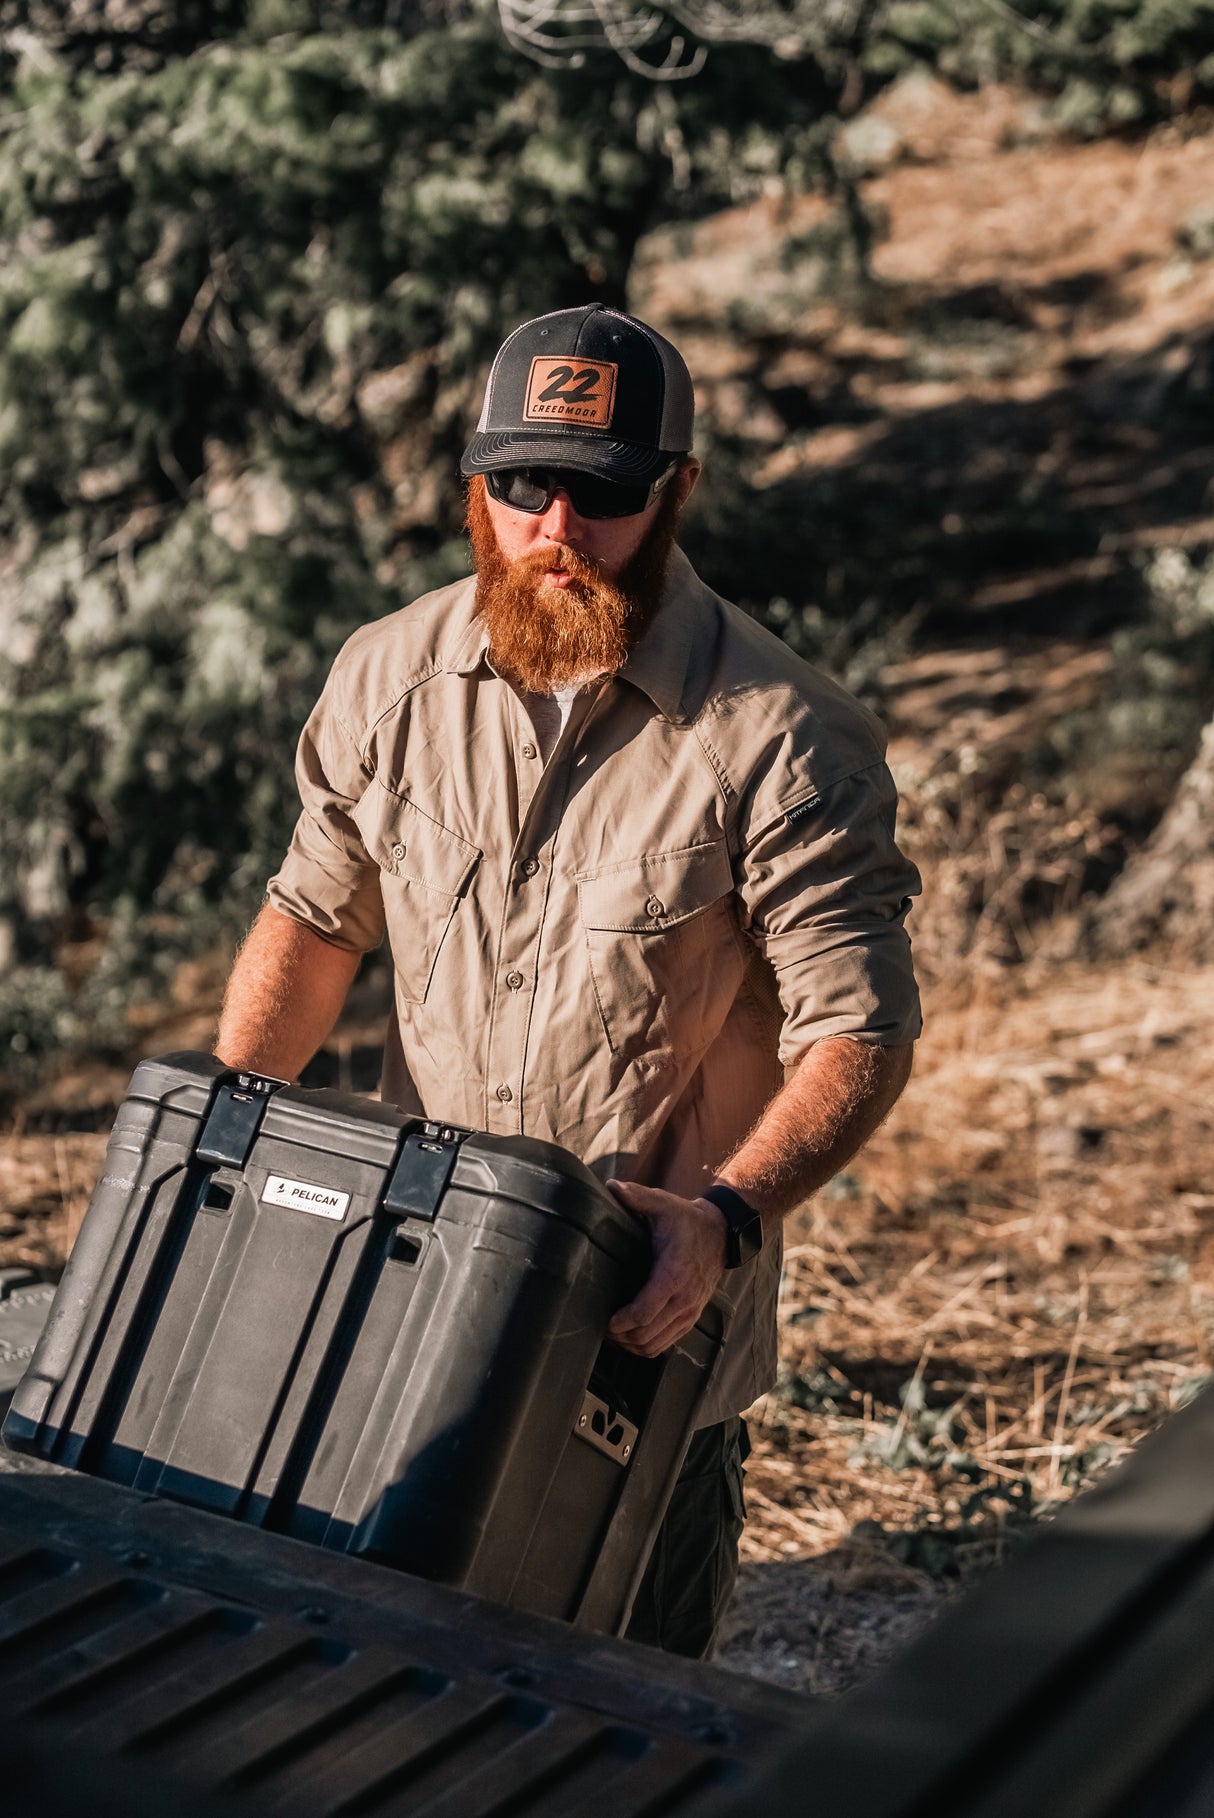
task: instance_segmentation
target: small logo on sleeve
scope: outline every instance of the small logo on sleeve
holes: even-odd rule
[[[260,1197],[263,1202],[334,1220],[342,1220],[350,1202],[350,1195],[325,1187],[272,1175],[268,1177]]]
[[[809,815],[821,805],[821,799],[819,795],[813,794],[803,800],[785,814],[786,824],[791,826]]]
[[[531,365],[523,419],[529,422],[559,421],[599,428],[610,427],[613,415],[618,367],[616,363],[546,355],[534,357]]]

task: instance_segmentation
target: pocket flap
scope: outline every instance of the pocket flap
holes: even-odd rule
[[[732,873],[725,841],[717,842],[621,863],[577,877],[581,918],[587,928],[615,931],[652,932],[671,927],[710,906],[733,889]]]
[[[413,802],[372,783],[352,812],[368,853],[385,873],[453,899],[464,890],[483,853],[419,809]]]

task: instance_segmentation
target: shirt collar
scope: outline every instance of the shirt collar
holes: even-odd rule
[[[678,723],[690,717],[685,703],[697,624],[703,624],[704,587],[684,553],[676,546],[671,550],[661,604],[617,677],[641,689],[668,720]],[[488,633],[482,618],[475,612],[473,592],[472,615],[454,637],[443,660],[443,668],[460,675],[470,675],[487,662]]]
[[[671,550],[661,604],[618,675],[642,690],[669,721],[680,723],[691,717],[688,698],[696,632],[706,630],[706,590],[683,551],[676,546]]]
[[[483,619],[475,609],[475,577],[470,577],[467,607],[470,615],[466,623],[457,630],[441,660],[444,668],[449,672],[461,675],[473,674],[486,659],[489,641],[488,631]]]

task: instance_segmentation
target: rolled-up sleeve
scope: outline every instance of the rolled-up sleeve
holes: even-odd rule
[[[787,1067],[821,1037],[844,1035],[887,1046],[915,1040],[921,1029],[919,999],[904,922],[911,900],[921,888],[918,869],[902,855],[895,841],[896,790],[885,762],[877,762],[838,781],[824,791],[791,796],[780,812],[755,831],[743,855],[744,874],[740,889],[746,931],[773,968],[784,1014],[779,1057]]]
[[[296,778],[302,809],[284,862],[267,887],[267,899],[274,909],[302,923],[333,945],[355,952],[366,952],[380,945],[385,927],[379,867],[368,853],[352,815],[371,778],[354,738],[325,692],[301,734],[296,761]]]

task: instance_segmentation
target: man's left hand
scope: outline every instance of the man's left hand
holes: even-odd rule
[[[725,1223],[719,1210],[708,1201],[688,1200],[663,1190],[613,1180],[606,1183],[620,1203],[650,1223],[654,1259],[649,1277],[636,1297],[614,1315],[608,1329],[609,1337],[626,1350],[652,1358],[664,1352],[691,1330],[717,1285],[725,1264]]]

